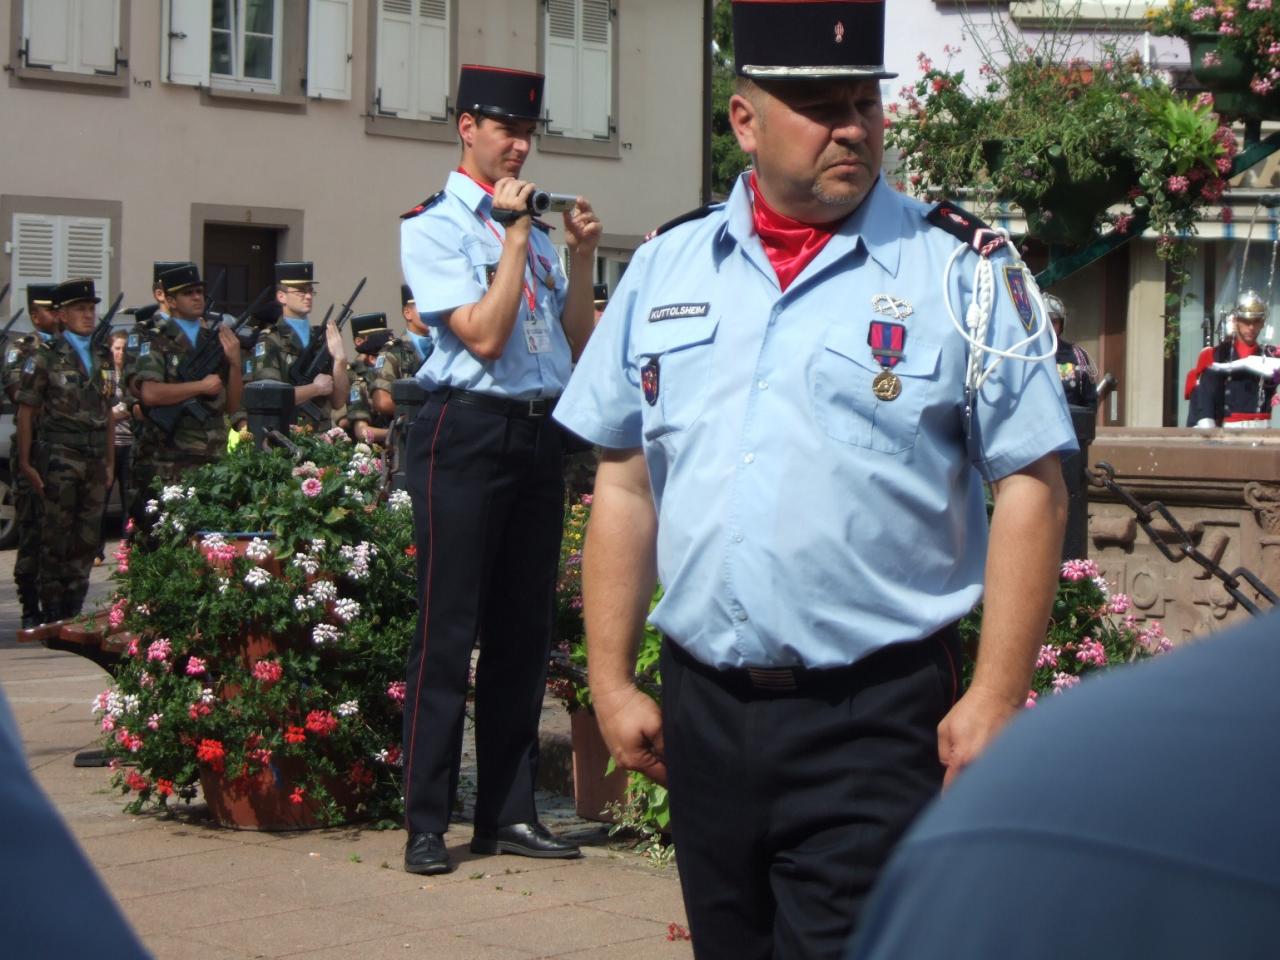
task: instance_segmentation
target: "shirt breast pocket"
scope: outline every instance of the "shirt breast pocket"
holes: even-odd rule
[[[639,368],[643,399],[642,412],[644,437],[650,441],[671,432],[688,429],[699,418],[705,406],[712,370],[712,357],[719,316],[709,316],[646,324],[638,334],[636,362]]]
[[[901,390],[893,400],[880,400],[872,385],[882,369],[872,357],[864,329],[834,325],[828,332],[821,354],[817,357],[811,380],[811,396],[815,417],[829,436],[838,441],[888,454],[901,454],[914,446],[925,404],[937,387],[940,346],[908,334],[903,358],[890,372],[900,380]]]

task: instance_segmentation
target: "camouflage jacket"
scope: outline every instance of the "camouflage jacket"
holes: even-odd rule
[[[0,387],[4,395],[0,407],[15,404],[21,370],[27,358],[35,352],[42,342],[38,334],[33,331],[21,335],[9,341],[6,346],[2,365],[0,365]]]
[[[246,361],[244,379],[245,383],[263,380],[276,380],[289,383],[289,370],[305,348],[283,316],[275,324],[264,329],[258,339],[250,359]],[[300,411],[295,415],[295,423],[313,425],[318,430],[325,430],[332,426],[333,405],[330,397],[316,397],[312,401],[325,416],[321,423],[314,423]],[[312,325],[310,334],[312,338],[325,336],[324,327]]]
[[[391,339],[383,348],[374,364],[374,376],[370,389],[370,393],[377,390],[391,392],[391,384],[398,379],[414,377],[426,358],[420,357],[412,340],[406,336]]]
[[[18,403],[40,409],[40,415],[35,438],[36,443],[66,447],[97,457],[105,455],[108,438],[107,430],[112,402],[110,386],[111,363],[105,351],[94,358],[93,370],[85,370],[75,349],[64,337],[58,336],[48,344],[43,344],[27,357],[21,367],[17,397]]]
[[[348,363],[347,369],[350,386],[346,404],[346,415],[351,424],[361,421],[365,421],[376,427],[386,426],[386,418],[376,413],[372,408],[370,396],[373,377],[373,366],[362,353],[356,359]]]
[[[179,419],[171,438],[147,418],[136,442],[140,445],[136,455],[162,462],[215,458],[225,449],[227,430],[225,419],[227,366],[224,360],[220,373],[224,385],[216,396],[202,396],[195,401],[211,414],[203,423],[195,415],[185,414]],[[185,357],[196,350],[176,320],[169,318],[150,334],[139,339],[136,354],[127,369],[128,384],[131,394],[140,397],[143,383],[179,383],[178,370]],[[199,330],[197,343],[202,346],[211,337],[216,339],[217,334],[202,325]]]

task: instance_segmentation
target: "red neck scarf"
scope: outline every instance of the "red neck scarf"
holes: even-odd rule
[[[494,194],[494,186],[482,183],[470,174],[460,165],[455,171],[469,178],[488,194],[492,197]]]
[[[843,221],[816,225],[804,223],[781,214],[769,206],[759,190],[756,173],[752,171],[749,181],[753,196],[753,223],[767,256],[775,271],[781,290],[785,290],[826,245]]]
[[[1236,352],[1240,358],[1246,358],[1257,354],[1259,350],[1257,343],[1252,345],[1248,344],[1241,338],[1237,335],[1235,346]]]

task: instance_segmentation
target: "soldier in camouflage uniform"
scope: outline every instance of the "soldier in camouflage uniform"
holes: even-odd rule
[[[18,469],[12,472],[16,526],[18,538],[14,569],[14,578],[22,609],[22,629],[30,629],[42,623],[38,583],[41,537],[44,521],[43,498],[35,493],[25,475]],[[32,332],[22,335],[8,345],[0,377],[7,400],[16,407],[19,376],[22,367],[42,343],[49,343],[60,331],[60,321],[51,304],[55,285],[32,284],[27,287],[27,311],[34,328]],[[16,430],[11,440],[12,455],[16,458],[18,447]]]
[[[382,313],[371,313],[353,316],[349,322],[357,355],[348,364],[349,393],[347,401],[346,424],[355,439],[372,443],[385,444],[387,428],[391,419],[373,411],[370,402],[370,391],[373,380],[375,360],[390,341],[391,335],[386,325],[386,315]]]
[[[295,404],[298,409],[295,422],[323,431],[333,426],[333,411],[342,407],[350,388],[345,347],[341,333],[331,320],[323,330],[309,326],[308,318],[313,304],[314,270],[312,262],[281,262],[275,264],[276,296],[282,310],[281,318],[263,331],[246,366],[245,381],[274,380],[289,383],[290,368],[307,347],[313,337],[324,336],[333,362],[331,370],[317,375],[312,382],[296,387]],[[308,417],[300,408],[309,401],[320,409],[321,417],[318,421]]]
[[[390,385],[398,379],[415,377],[419,369],[434,349],[434,343],[425,324],[421,321],[412,292],[407,284],[401,284],[402,312],[406,325],[406,333],[401,337],[391,339],[379,354],[374,366],[374,376],[370,391],[370,401],[375,413],[386,418],[388,423],[395,417],[395,406]]]
[[[78,615],[84,602],[100,530],[101,516],[114,468],[111,435],[111,402],[106,387],[110,361],[105,352],[93,356],[90,343],[95,323],[97,298],[92,279],[77,279],[56,286],[52,305],[59,314],[64,331],[49,344],[40,346],[22,365],[18,393],[18,469],[44,501],[46,533],[42,540],[39,568],[39,593],[45,623]]]
[[[206,289],[195,264],[184,264],[162,274],[166,319],[148,339],[142,340],[129,374],[129,388],[148,413],[135,445],[135,523],[146,512],[138,508],[153,496],[157,485],[176,483],[185,471],[217,459],[225,452],[227,432],[226,414],[240,407],[242,384],[240,341],[225,324],[214,333],[203,316]],[[186,356],[205,344],[209,337],[217,337],[225,358],[222,370],[200,380],[185,382],[178,379],[179,368]],[[204,420],[189,411],[180,416],[170,436],[149,417],[152,409],[184,404],[193,399],[209,414]]]

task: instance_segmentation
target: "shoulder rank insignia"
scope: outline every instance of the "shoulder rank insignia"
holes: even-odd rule
[[[717,203],[712,203],[700,207],[680,215],[664,223],[646,235],[643,240],[648,241],[669,231],[680,225],[705,217],[723,204]]]
[[[434,194],[400,215],[400,219],[404,220],[411,219],[419,215],[431,207],[445,195],[445,191],[441,190]]]
[[[989,256],[1001,247],[1007,242],[1004,236],[992,229],[977,217],[960,207],[948,201],[943,201],[934,206],[925,217],[926,221],[946,231],[970,246],[983,257]]]

